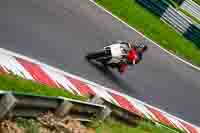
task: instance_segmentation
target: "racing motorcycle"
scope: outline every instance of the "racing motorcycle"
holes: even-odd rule
[[[126,62],[127,58],[127,52],[130,50],[131,46],[126,42],[121,41],[117,41],[112,43],[110,44],[112,45],[107,46],[100,50],[93,52],[91,52],[86,55],[86,59],[89,60],[93,60],[100,63],[106,67],[107,66],[113,68],[117,68],[120,63],[122,63]],[[122,44],[120,45],[115,45],[117,44]],[[125,47],[122,47],[123,46]]]
[[[121,62],[122,64],[127,62],[127,53],[131,48],[130,44],[124,41],[118,40],[118,41],[110,43],[108,43],[112,45],[107,46],[100,50],[93,52],[91,52],[86,55],[86,59],[90,61],[91,60],[93,60],[100,63],[106,67],[107,66],[113,68],[117,68]],[[135,47],[140,48],[140,47],[145,45],[145,42],[140,40],[141,41],[136,40],[134,43]],[[117,44],[122,44],[120,45],[115,45]]]

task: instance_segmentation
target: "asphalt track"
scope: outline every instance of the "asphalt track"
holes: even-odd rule
[[[120,75],[115,71],[110,71],[89,63],[84,58],[86,52],[99,49],[106,45],[105,42],[111,40],[131,40],[139,37],[138,34],[103,11],[87,0],[19,0],[15,1],[11,0],[0,0],[0,47],[14,51],[39,60],[46,63],[63,69],[67,71],[98,83],[125,93],[169,112],[192,123],[200,126],[200,72],[175,59],[154,45],[148,42],[149,50],[145,55],[142,63],[132,68],[124,75]]]

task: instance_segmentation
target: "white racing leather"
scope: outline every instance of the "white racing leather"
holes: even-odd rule
[[[125,49],[129,49],[127,48],[129,47],[123,44],[117,43],[118,44],[113,44],[106,47],[109,47],[111,51],[112,59],[108,62],[111,63],[118,63],[122,61],[122,59],[123,55],[127,55],[127,52],[126,54]]]

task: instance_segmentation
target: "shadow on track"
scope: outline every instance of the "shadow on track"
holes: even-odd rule
[[[112,72],[109,68],[105,67],[101,64],[98,63],[94,61],[89,61],[90,64],[96,69],[104,75],[107,76],[105,77],[112,81],[119,87],[118,90],[120,89],[121,93],[123,90],[123,93],[130,94],[130,89],[132,93],[132,97],[133,95],[136,96],[137,96],[137,92],[135,90],[137,89],[132,88],[134,87],[130,85],[124,80],[116,74]]]

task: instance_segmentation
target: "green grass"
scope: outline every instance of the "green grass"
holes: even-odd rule
[[[158,43],[163,47],[170,50],[172,52],[179,56],[188,60],[188,61],[193,63],[197,65],[200,65],[200,51],[196,45],[190,41],[186,39],[181,35],[176,32],[176,31],[166,24],[159,20],[159,18],[148,10],[141,6],[134,0],[96,0],[96,2],[103,6],[114,14],[122,19],[142,33],[153,40]]]
[[[114,119],[111,118],[107,120],[101,125],[96,129],[96,133],[179,133],[177,132],[179,131],[175,132],[175,130],[172,130],[168,128],[160,127],[156,126],[149,122],[139,121],[138,120],[137,125],[133,126],[131,126],[119,121],[117,121]]]
[[[25,80],[17,76],[11,75],[0,75],[0,90],[8,91],[12,91],[20,93],[37,94],[37,95],[52,96],[61,96],[69,98],[84,100],[86,99],[86,98],[74,95],[68,92],[63,89],[59,88],[52,88],[45,85],[39,84],[30,80]]]

